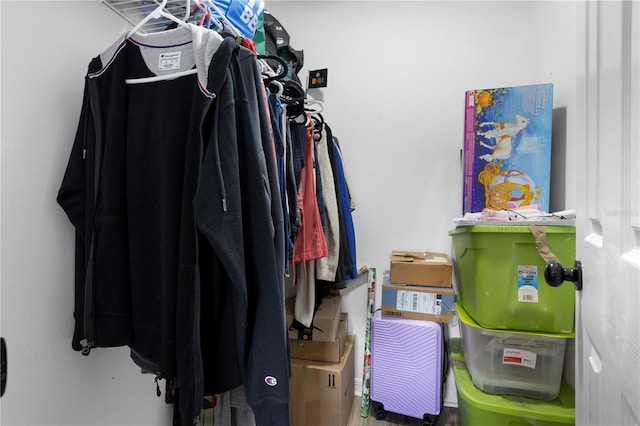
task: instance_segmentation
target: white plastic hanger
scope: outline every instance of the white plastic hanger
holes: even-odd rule
[[[274,80],[269,83],[269,85],[274,85],[277,89],[277,91],[273,93],[278,97],[280,97],[282,96],[284,92],[284,88],[283,84],[279,81],[278,80]]]
[[[127,35],[127,38],[129,38],[134,34],[140,30],[149,20],[164,17],[176,23],[181,26],[187,26],[186,22],[165,11],[164,9],[168,1],[169,0],[162,0],[158,7],[146,16],[137,24],[132,28]],[[190,7],[189,9],[190,1],[187,1],[187,13],[189,13]]]
[[[187,23],[191,15],[191,0],[186,0],[185,15],[182,20]]]
[[[151,77],[138,78],[132,79],[125,79],[125,84],[136,84],[147,83],[151,82],[172,80],[184,76],[191,75],[197,73],[197,69],[193,68],[188,70],[178,72],[164,75],[159,75]]]
[[[304,101],[304,106],[305,110],[311,113],[322,113],[324,109],[324,105],[322,101],[314,99],[307,95],[307,97]]]

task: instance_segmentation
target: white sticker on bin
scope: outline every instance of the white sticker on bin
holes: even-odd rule
[[[538,277],[537,266],[533,265],[518,265],[517,273],[518,273],[517,281],[518,289],[518,302],[538,303],[539,300],[538,295]]]
[[[508,348],[504,348],[503,353],[503,364],[518,365],[532,369],[535,369],[536,365],[536,361],[537,355],[536,353],[519,349]]]

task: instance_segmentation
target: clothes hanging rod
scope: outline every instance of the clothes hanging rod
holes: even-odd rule
[[[102,3],[121,17],[130,24],[134,26],[144,18],[149,13],[159,6],[161,2],[157,0],[102,0]],[[178,18],[182,19],[189,16],[186,5],[187,0],[169,0],[165,6],[164,10]],[[139,31],[145,33],[151,33],[161,31],[167,28],[172,22],[165,18],[153,19],[146,23]]]
[[[230,32],[235,36],[240,36],[241,32],[232,24],[223,11],[217,6],[213,0],[168,0],[163,10],[179,19],[186,20],[193,18],[192,13],[187,12],[188,9],[187,4],[198,7],[202,11],[208,8],[214,19],[221,23]],[[102,0],[102,3],[108,7],[134,27],[146,16],[162,4],[162,0]],[[151,33],[163,31],[169,26],[175,23],[165,17],[161,17],[156,19],[152,19],[145,23],[138,31],[144,33]]]

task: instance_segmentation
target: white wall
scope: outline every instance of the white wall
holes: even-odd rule
[[[73,299],[73,229],[55,200],[73,140],[80,110],[84,77],[90,59],[113,42],[127,27],[126,23],[98,1],[44,2],[4,1],[0,2],[1,18],[1,62],[2,233],[1,237],[2,333],[8,344],[8,381],[5,395],[1,398],[2,410],[0,420],[1,425],[171,425],[171,411],[161,398],[157,398],[153,376],[140,374],[124,348],[94,350],[88,358],[71,350]]]
[[[575,99],[575,5],[571,2],[511,2],[383,1],[377,2],[267,1],[267,7],[291,33],[293,47],[305,50],[305,69],[329,67],[328,86],[311,94],[325,102],[324,116],[341,142],[357,204],[354,214],[358,247],[358,264],[377,267],[380,280],[392,249],[414,249],[450,252],[447,232],[460,212],[461,198],[462,97],[465,89],[554,82],[554,107],[566,107],[566,129],[557,130],[567,141],[567,166],[556,166],[563,196],[552,201],[560,209],[574,206],[575,169],[569,156],[574,148],[572,115]],[[1,332],[8,342],[9,380],[6,394],[0,401],[0,423],[4,425],[51,424],[122,424],[151,425],[170,424],[170,411],[156,395],[153,377],[140,374],[124,349],[98,349],[87,358],[71,350],[73,295],[73,230],[54,200],[65,167],[79,113],[84,74],[89,60],[116,39],[128,26],[110,10],[96,1],[4,1],[0,1],[1,27],[1,230]],[[350,332],[357,335],[356,378],[362,361],[366,291],[363,285],[350,287],[345,296]]]
[[[534,59],[531,65],[533,73],[539,78],[554,83],[554,105],[552,146],[552,190],[550,200],[550,211],[556,211],[576,208],[576,150],[581,144],[576,138],[576,107],[575,103],[577,95],[576,69],[577,63],[577,14],[576,1],[533,1],[531,5],[531,19],[532,25],[530,54]]]

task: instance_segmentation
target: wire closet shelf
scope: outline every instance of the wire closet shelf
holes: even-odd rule
[[[162,2],[159,0],[102,0],[102,3],[112,10],[121,17],[133,26],[140,22],[143,18],[160,6]],[[190,0],[168,0],[163,10],[179,19],[188,20],[191,14],[190,11],[191,5],[198,4]],[[145,33],[152,33],[165,30],[172,22],[166,18],[161,16],[145,23],[138,31]]]

